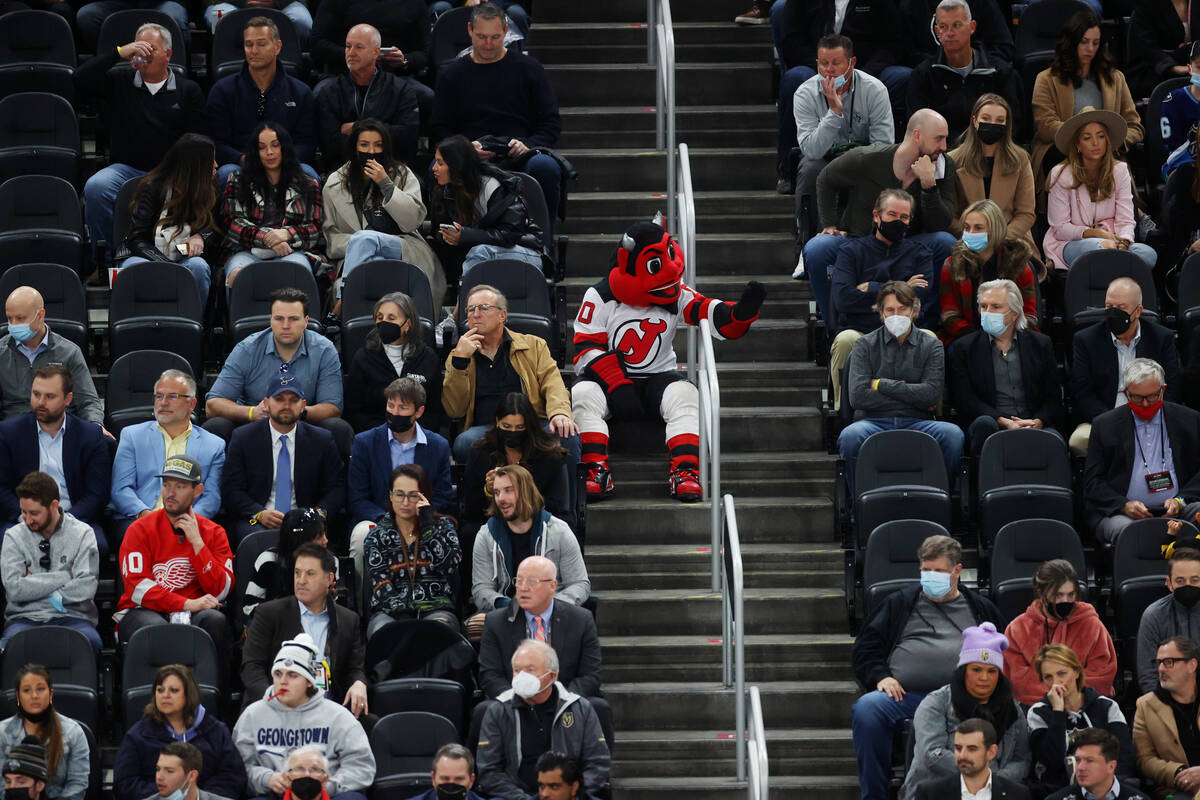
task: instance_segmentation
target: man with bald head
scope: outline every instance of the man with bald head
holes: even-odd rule
[[[946,120],[936,111],[920,108],[909,117],[904,139],[896,144],[877,144],[856,148],[838,157],[822,170],[817,180],[817,202],[821,233],[806,242],[797,241],[802,255],[793,278],[808,274],[821,316],[829,326],[829,276],[842,246],[851,238],[867,236],[874,232],[873,211],[877,198],[884,189],[904,189],[915,199],[908,225],[890,225],[885,234],[897,244],[905,238],[922,243],[931,251],[933,264],[940,265],[948,257],[956,239],[949,231],[954,219],[955,202],[955,165],[947,155],[948,130]],[[940,269],[928,276],[931,296],[938,296]]]
[[[1070,449],[1077,455],[1086,455],[1093,421],[1100,414],[1128,403],[1119,378],[1128,364],[1136,358],[1150,358],[1162,367],[1166,378],[1165,401],[1181,403],[1181,366],[1172,332],[1159,324],[1142,317],[1142,290],[1136,282],[1128,278],[1118,278],[1110,283],[1105,295],[1105,319],[1076,333],[1074,337],[1070,379],[1070,389],[1078,425],[1070,437]]]
[[[350,133],[356,121],[373,118],[386,124],[392,141],[391,158],[399,160],[412,156],[416,150],[420,119],[415,78],[400,76],[380,68],[381,36],[377,29],[367,24],[358,24],[350,28],[345,37],[345,59],[346,71],[321,81],[314,91],[317,107],[318,131],[328,170],[335,169],[345,162]]]
[[[28,412],[35,368],[59,363],[70,372],[73,379],[73,400],[68,408],[71,414],[98,424],[103,424],[103,409],[84,357],[78,346],[52,331],[47,323],[44,301],[39,292],[31,287],[23,286],[14,290],[6,299],[5,308],[9,331],[0,340],[0,419],[8,419]]]

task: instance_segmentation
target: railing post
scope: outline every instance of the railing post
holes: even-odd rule
[[[734,651],[735,733],[736,738],[735,753],[737,764],[737,779],[741,781],[746,779],[746,711],[744,633],[744,581],[740,548],[740,539],[733,496],[727,493],[723,498],[726,533],[725,538],[733,550],[730,561],[733,567],[732,588]]]
[[[657,62],[656,41],[656,33],[657,17],[656,10],[658,0],[647,0],[647,31],[648,39],[647,43],[648,53],[648,58],[647,63],[654,66]]]

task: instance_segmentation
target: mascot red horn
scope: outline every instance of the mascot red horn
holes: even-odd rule
[[[590,499],[609,495],[614,489],[608,462],[608,417],[617,420],[660,418],[666,423],[666,443],[670,454],[669,495],[687,503],[703,497],[699,479],[698,390],[679,373],[672,342],[680,319],[692,326],[707,318],[720,338],[740,338],[757,318],[766,293],[762,284],[750,281],[737,304],[707,298],[682,282],[684,255],[679,245],[659,223],[661,216],[655,222],[637,222],[623,235],[611,261],[609,275],[586,291],[576,319],[574,332],[576,381],[572,389],[573,414],[582,438],[582,459],[588,466],[587,492]]]

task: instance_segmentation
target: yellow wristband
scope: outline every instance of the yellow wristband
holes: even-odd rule
[[[123,57],[121,54],[121,46],[117,45],[116,49],[119,57]]]
[[[253,415],[255,408],[254,406],[250,406],[248,413],[248,416],[249,420],[253,421]]]
[[[871,386],[872,390],[877,391],[879,385],[880,379],[877,378],[872,381]]]

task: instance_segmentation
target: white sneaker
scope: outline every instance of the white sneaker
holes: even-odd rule
[[[795,268],[792,274],[792,278],[796,280],[802,279],[805,273],[805,266],[802,252],[799,257]]]

